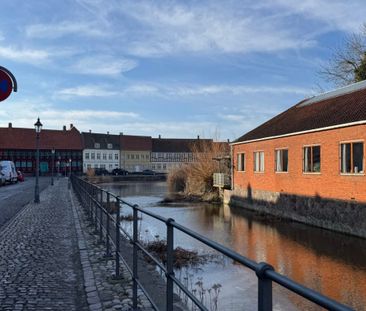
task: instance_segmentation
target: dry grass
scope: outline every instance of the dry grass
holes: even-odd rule
[[[185,164],[178,168],[171,170],[168,175],[168,184],[170,192],[180,192],[187,196],[208,196],[213,198],[212,194],[216,194],[217,190],[213,186],[213,174],[219,172],[230,173],[229,165],[223,161],[220,162],[213,159],[215,158],[229,155],[228,145],[224,143],[202,141],[192,146],[191,149],[195,160],[191,163]]]

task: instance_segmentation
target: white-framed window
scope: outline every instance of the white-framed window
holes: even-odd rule
[[[277,149],[279,150],[275,150],[275,171],[278,172],[288,172],[288,149]]]
[[[254,165],[254,172],[264,172],[264,151],[257,151],[253,153]]]
[[[115,153],[114,156],[115,160],[118,160],[119,157],[118,153]]]
[[[86,154],[85,152],[85,159],[89,159],[90,155],[88,151]]]
[[[245,163],[246,165],[245,157],[245,153],[238,153],[237,156],[237,171],[245,171]]]
[[[112,160],[112,154],[110,154],[112,153],[108,154],[108,159],[111,160]]]
[[[100,160],[101,156],[100,152],[99,154],[98,152],[96,155],[97,160]]]
[[[106,160],[107,159],[107,155],[104,153],[103,154],[103,160]]]
[[[321,171],[321,146],[319,145],[314,145],[312,146],[307,146],[303,147],[303,172],[306,173],[320,173]]]
[[[107,146],[108,149],[112,149],[113,147],[114,146],[110,143],[108,143]]]
[[[106,168],[105,164],[100,164],[100,168],[105,169]]]
[[[113,167],[113,165],[111,164],[109,164],[109,168],[112,169]]]
[[[341,173],[348,174],[364,174],[364,143],[359,141],[357,142],[349,142],[340,144],[340,161]]]
[[[94,148],[99,149],[100,147],[100,143],[94,143]]]
[[[91,159],[94,160],[95,158],[95,153],[91,153]]]

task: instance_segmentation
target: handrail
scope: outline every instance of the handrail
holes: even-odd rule
[[[173,310],[173,292],[174,284],[180,288],[192,301],[200,310],[207,310],[205,306],[174,276],[173,263],[174,237],[174,229],[184,233],[248,268],[255,272],[258,279],[258,310],[265,311],[272,310],[272,281],[316,304],[329,310],[340,311],[352,310],[353,309],[321,294],[294,281],[275,271],[273,267],[264,262],[258,263],[202,235],[201,235],[169,218],[169,219],[163,217],[124,200],[114,194],[79,177],[72,175],[71,179],[73,187],[82,205],[93,222],[96,230],[99,234],[101,241],[103,238],[103,232],[106,239],[106,253],[108,256],[109,248],[109,239],[111,239],[115,249],[116,272],[115,277],[119,278],[120,258],[126,266],[126,261],[121,255],[119,247],[120,231],[124,233],[133,246],[133,268],[126,267],[132,276],[133,284],[133,308],[137,310],[137,291],[138,286],[150,302],[155,310],[159,310],[157,306],[139,280],[137,271],[138,261],[138,251],[140,251],[151,259],[165,274],[167,280],[166,291],[166,310]],[[162,264],[139,243],[137,232],[138,228],[138,212],[146,215],[158,220],[166,225],[167,231],[167,262],[165,266]],[[133,234],[131,237],[120,225],[120,207],[123,203],[133,209]],[[116,216],[114,220],[107,208],[103,207],[103,193],[107,194],[107,206],[110,207],[110,197],[116,198],[117,205]],[[111,218],[115,225],[115,242],[109,228],[109,223]],[[108,223],[105,229],[105,222]]]

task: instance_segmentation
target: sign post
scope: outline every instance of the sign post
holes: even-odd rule
[[[0,66],[0,102],[3,101],[9,97],[12,91],[17,92],[17,82],[14,76],[9,70],[4,67]]]

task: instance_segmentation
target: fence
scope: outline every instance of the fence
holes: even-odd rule
[[[272,310],[272,281],[325,309],[343,311],[352,309],[333,300],[311,289],[307,288],[276,272],[272,266],[264,262],[257,263],[181,225],[170,218],[168,219],[132,204],[109,192],[76,176],[71,176],[72,187],[78,196],[79,200],[91,219],[95,228],[99,235],[99,240],[105,244],[107,257],[112,256],[112,246],[114,246],[115,274],[116,279],[120,274],[120,263],[123,262],[130,273],[133,281],[133,308],[137,311],[138,297],[138,287],[142,291],[155,310],[159,310],[153,299],[140,282],[138,274],[138,251],[140,251],[151,260],[166,274],[166,310],[173,311],[173,296],[174,284],[179,287],[200,310],[208,310],[197,298],[180,280],[175,277],[173,264],[174,236],[175,229],[180,231],[197,240],[255,272],[258,280],[258,310],[263,311]],[[167,243],[166,265],[164,265],[145,249],[138,239],[138,212],[158,220],[166,225]],[[123,203],[133,209],[133,232],[132,236],[120,226],[120,208]],[[133,245],[132,270],[127,264],[125,260],[121,255],[120,246],[121,230]],[[114,207],[116,214],[115,219],[110,212]],[[114,225],[115,230],[111,230],[111,224]],[[113,207],[111,203],[115,202]]]

